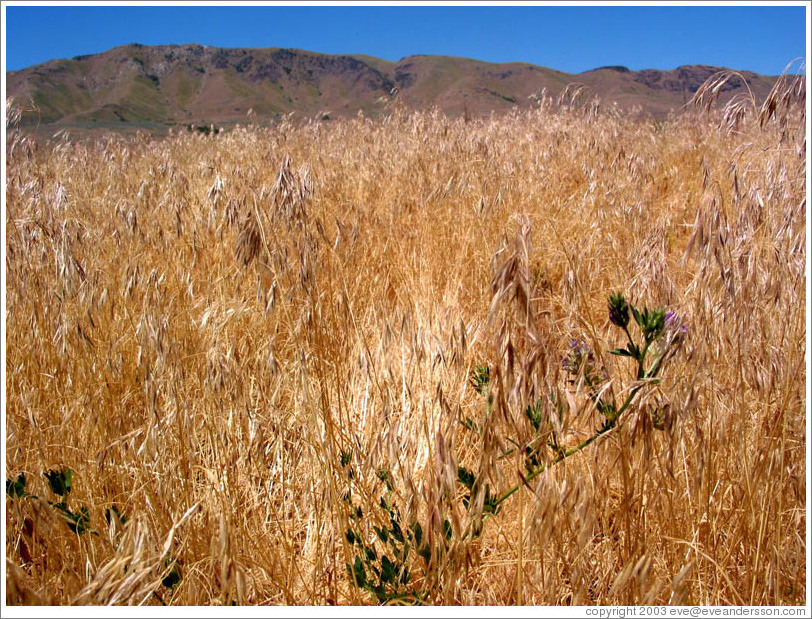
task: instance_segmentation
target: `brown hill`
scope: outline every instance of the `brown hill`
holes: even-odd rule
[[[360,110],[369,116],[383,113],[395,98],[407,107],[420,108],[434,107],[450,115],[468,114],[478,116],[537,105],[534,96],[544,91],[555,99],[569,86],[580,85],[582,94],[599,97],[602,103],[661,116],[683,105],[706,79],[721,69],[702,65],[685,66],[669,71],[651,69],[635,72],[623,67],[605,67],[579,74],[569,74],[524,63],[489,63],[463,58],[436,56],[411,56],[395,62],[359,55],[329,55],[290,49],[224,49],[193,44],[150,47],[134,44],[93,55],[53,61],[7,74],[7,93],[29,109],[23,114],[23,124],[87,127],[144,127],[156,129],[177,124],[229,124],[239,122],[265,122],[295,111],[299,117],[356,115]],[[758,101],[766,97],[776,78],[741,72]],[[740,79],[728,82],[722,100],[748,90]]]

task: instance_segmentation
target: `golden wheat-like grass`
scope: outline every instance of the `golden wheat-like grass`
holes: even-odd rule
[[[268,129],[238,128],[212,137],[182,132],[162,138],[35,141],[11,127],[7,147],[7,235],[6,478],[25,473],[32,498],[6,498],[7,604],[371,604],[376,598],[353,585],[346,568],[357,552],[344,535],[353,517],[346,496],[365,513],[361,534],[372,543],[386,471],[405,522],[419,519],[434,550],[429,563],[412,553],[412,585],[431,604],[803,604],[806,598],[805,271],[805,122],[790,87],[762,111],[734,101],[724,113],[689,111],[660,123],[602,112],[599,106],[544,100],[531,112],[484,120],[394,109],[386,119],[283,123]],[[529,482],[483,523],[481,536],[464,536],[482,517],[482,497],[463,507],[456,467],[475,469],[499,493],[518,482],[523,463],[509,449],[533,438],[524,410],[537,396],[557,388],[568,396],[563,415],[545,414],[567,445],[582,440],[600,424],[581,387],[567,383],[560,361],[572,337],[587,341],[621,392],[634,378],[610,349],[622,344],[607,319],[606,298],[620,289],[638,306],[668,306],[689,324],[689,336],[656,385],[630,410],[627,424]],[[42,473],[68,467],[74,472],[69,508],[87,507],[94,533],[75,535],[45,499],[55,500]],[[491,411],[468,383],[477,365],[491,366],[495,400]],[[177,560],[183,579],[171,590],[161,583]],[[666,417],[656,430],[647,414],[655,406]],[[453,529],[448,549],[440,550],[446,518]],[[114,505],[127,519],[105,518]]]

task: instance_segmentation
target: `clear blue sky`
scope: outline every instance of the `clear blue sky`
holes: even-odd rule
[[[574,73],[606,65],[624,65],[634,70],[647,68],[670,69],[686,64],[707,64],[777,75],[794,59],[806,56],[807,15],[805,6],[702,5],[686,6],[576,6],[572,4],[560,6],[276,6],[272,4],[244,6],[161,6],[124,6],[113,3],[84,6],[18,6],[5,4],[5,48],[6,70],[16,70],[48,60],[101,52],[116,46],[137,42],[145,45],[195,43],[221,47],[288,47],[327,53],[361,53],[393,61],[412,54],[456,55],[494,62],[522,61]]]

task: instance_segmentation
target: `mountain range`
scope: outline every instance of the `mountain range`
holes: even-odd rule
[[[23,107],[22,125],[115,128],[140,127],[157,130],[175,125],[268,122],[293,112],[299,117],[331,118],[362,113],[372,117],[386,112],[395,100],[407,108],[435,108],[449,115],[481,116],[536,105],[542,92],[555,99],[567,90],[581,89],[581,96],[599,97],[601,104],[636,110],[661,118],[685,104],[706,79],[723,68],[703,65],[684,66],[671,70],[652,69],[633,71],[621,66],[606,66],[574,75],[522,62],[490,63],[465,58],[441,56],[410,56],[394,62],[363,55],[332,55],[292,49],[225,49],[194,44],[151,46],[131,44],[96,54],[52,61],[7,73],[7,94]],[[742,79],[729,80],[719,98],[723,102],[740,93],[751,92],[760,103],[778,78],[739,70]]]

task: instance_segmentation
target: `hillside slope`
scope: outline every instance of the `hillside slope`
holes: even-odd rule
[[[578,74],[569,74],[525,63],[489,63],[463,58],[436,56],[412,56],[393,62],[361,55],[330,55],[290,49],[224,49],[193,44],[146,47],[134,43],[98,54],[54,61],[7,73],[7,93],[29,109],[23,114],[23,124],[82,126],[171,125],[178,124],[257,122],[273,120],[292,112],[304,117],[315,115],[322,117],[383,113],[395,98],[407,107],[423,109],[433,107],[451,115],[484,115],[532,106],[541,91],[558,98],[568,86],[579,85],[584,96],[598,96],[602,103],[662,116],[684,104],[703,82],[721,68],[699,65],[664,71],[653,69],[635,72],[622,67],[606,67]],[[776,78],[741,72],[757,100],[767,95]],[[721,100],[748,91],[739,79],[728,84]]]

